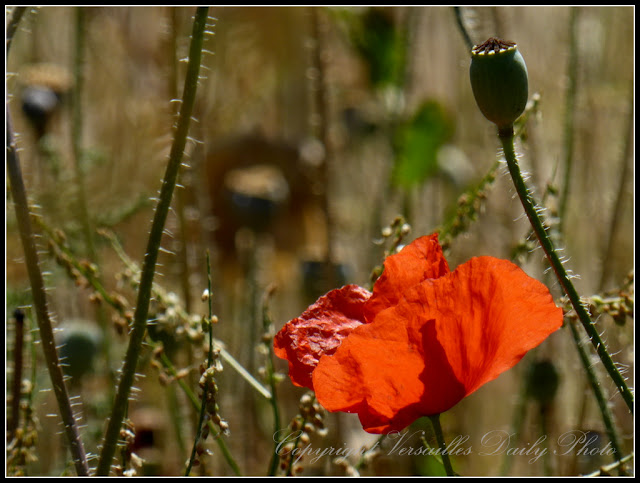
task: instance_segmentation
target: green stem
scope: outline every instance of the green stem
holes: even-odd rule
[[[83,163],[82,132],[83,125],[82,96],[84,85],[83,64],[84,60],[85,24],[85,9],[79,6],[76,10],[75,50],[74,71],[74,94],[72,106],[72,124],[71,137],[74,160],[75,181],[78,199],[78,205],[80,221],[88,255],[92,262],[96,262],[96,255],[87,201]]]
[[[574,144],[574,126],[577,77],[578,53],[577,25],[578,11],[578,7],[571,7],[569,24],[570,42],[569,62],[567,76],[569,81],[567,87],[566,96],[566,109],[564,127],[565,161],[564,166],[565,170],[562,190],[559,205],[560,232],[562,232],[565,225],[568,200],[572,176]]]
[[[594,391],[594,394],[603,419],[613,452],[614,460],[619,461],[622,457],[621,447],[619,442],[618,433],[606,398],[602,390],[588,354],[583,346],[576,328],[571,320],[568,324],[578,351],[581,362],[586,372],[589,381]]]
[[[70,449],[78,476],[85,476],[89,474],[89,470],[85,451],[71,406],[67,389],[65,385],[63,372],[58,359],[52,325],[47,305],[46,291],[42,273],[39,267],[39,259],[31,223],[26,191],[24,184],[16,146],[13,134],[8,106],[6,115],[7,143],[7,169],[20,237],[23,247],[26,266],[30,282],[34,308],[36,313],[42,346],[54,393],[57,401],[65,432],[70,444]]]
[[[208,384],[205,384],[203,387],[199,417],[196,434],[194,441],[190,458],[186,469],[185,476],[189,476],[196,457],[198,443],[201,437],[206,411]],[[208,298],[208,324],[209,345],[207,361],[207,368],[211,368],[213,365],[213,343],[212,302],[210,294]],[[208,250],[206,256],[207,264],[208,286],[208,294],[212,293],[211,281],[210,260],[209,253]]]
[[[629,94],[630,99],[627,120],[627,127],[623,153],[620,161],[622,166],[619,169],[619,178],[615,203],[611,212],[611,218],[607,232],[607,239],[603,255],[601,258],[602,265],[599,286],[599,291],[603,291],[610,273],[611,264],[606,262],[614,257],[616,246],[615,241],[622,224],[624,203],[628,190],[629,182],[634,180],[632,169],[634,161],[635,112],[633,99],[635,94],[635,83],[632,84]]]
[[[87,200],[85,176],[83,158],[83,133],[84,115],[82,107],[82,99],[84,88],[84,56],[85,34],[85,7],[76,7],[76,26],[74,35],[75,47],[74,72],[74,89],[72,101],[72,118],[71,141],[74,161],[75,181],[77,197],[77,205],[79,212],[79,219],[84,237],[86,253],[90,261],[95,264],[99,264],[94,238],[94,233]],[[103,306],[99,305],[95,309],[95,316],[103,335],[102,352],[108,375],[114,382],[116,378],[112,369],[111,352],[111,335]],[[109,384],[109,396],[113,397],[113,384]]]
[[[137,302],[129,344],[126,354],[121,377],[107,428],[97,471],[97,475],[108,475],[119,437],[121,424],[128,406],[128,400],[135,377],[136,368],[146,331],[149,306],[156,264],[162,239],[165,222],[170,208],[172,197],[186,142],[197,89],[204,35],[207,19],[208,7],[198,7],[194,19],[188,63],[180,114],[158,202],[152,224],[141,275]]]
[[[429,416],[434,430],[437,442],[440,449],[440,453],[442,460],[447,476],[454,476],[456,475],[452,467],[447,450],[442,429],[440,423],[440,414],[435,414],[437,415]]]
[[[165,353],[162,353],[160,359],[163,366],[170,374],[176,378],[177,383],[180,387],[196,412],[201,411],[201,405],[199,400],[183,378],[178,378],[178,373],[172,363],[168,358]],[[216,441],[224,457],[236,476],[243,476],[237,463],[234,459],[230,451],[227,447],[225,441],[222,437],[216,437]],[[212,434],[216,432],[217,428],[214,427],[213,422],[209,419],[208,424]]]
[[[515,153],[513,128],[500,131],[499,136],[512,180],[530,223],[561,286],[567,296],[580,320],[605,368],[621,394],[630,411],[633,413],[633,404],[634,398],[623,377],[618,370],[579,296],[564,267],[559,257],[548,233],[538,212],[536,204],[522,177]]]

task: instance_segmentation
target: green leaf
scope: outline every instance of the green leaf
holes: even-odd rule
[[[407,189],[421,184],[439,171],[437,154],[440,148],[449,141],[454,129],[453,122],[442,106],[436,101],[428,101],[423,104],[412,118],[397,127],[394,137],[394,146],[396,157],[396,162],[393,173],[393,182],[396,186]]]
[[[350,41],[360,56],[367,65],[369,72],[369,78],[373,88],[379,88],[391,86],[401,86],[403,82],[406,47],[402,33],[396,26],[392,17],[392,13],[388,9],[376,8],[370,8],[361,13],[343,14],[342,18],[346,20]]]

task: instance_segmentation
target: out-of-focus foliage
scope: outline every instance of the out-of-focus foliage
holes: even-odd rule
[[[438,153],[441,147],[451,139],[454,131],[453,121],[445,110],[443,106],[436,101],[426,101],[412,118],[397,125],[394,138],[395,156],[396,156],[393,174],[393,182],[404,189],[418,186],[438,172]]]
[[[336,12],[336,16],[344,21],[350,42],[368,67],[369,79],[373,88],[396,87],[401,87],[404,80],[406,61],[406,42],[403,31],[398,28],[393,9],[373,8],[365,9],[340,9]]]

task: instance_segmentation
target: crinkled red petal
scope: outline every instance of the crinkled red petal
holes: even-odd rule
[[[288,322],[274,337],[274,351],[277,356],[289,362],[289,375],[294,385],[313,389],[311,374],[315,368],[321,356],[333,354],[342,341],[357,327],[365,323],[363,312],[364,305],[371,295],[369,291],[356,285],[348,285],[338,289],[334,290],[321,297],[300,316]]]

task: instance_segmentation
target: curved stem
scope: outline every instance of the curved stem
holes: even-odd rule
[[[461,7],[455,5],[453,8],[456,19],[456,22],[464,41],[468,51],[472,50],[474,46],[474,42],[473,42],[469,33],[466,27],[462,14]]]
[[[208,7],[198,7],[194,19],[187,71],[180,114],[158,202],[154,216],[143,264],[133,324],[121,376],[97,469],[97,475],[108,475],[112,460],[115,453],[121,425],[128,406],[128,400],[135,377],[136,368],[147,326],[147,319],[156,264],[161,243],[166,219],[170,208],[173,193],[187,138],[197,88],[202,52],[202,48],[207,18]]]
[[[580,298],[563,265],[549,236],[537,210],[536,204],[522,177],[515,153],[513,129],[500,131],[499,136],[512,180],[530,223],[563,290],[567,296],[592,343],[605,368],[621,394],[631,413],[633,413],[633,404],[634,398],[623,377],[618,370]]]
[[[441,415],[437,414],[432,416],[429,416],[434,430],[437,442],[440,449],[440,454],[442,458],[442,462],[444,466],[447,476],[454,476],[456,475],[452,467],[447,450],[442,429],[440,423],[439,416]]]

